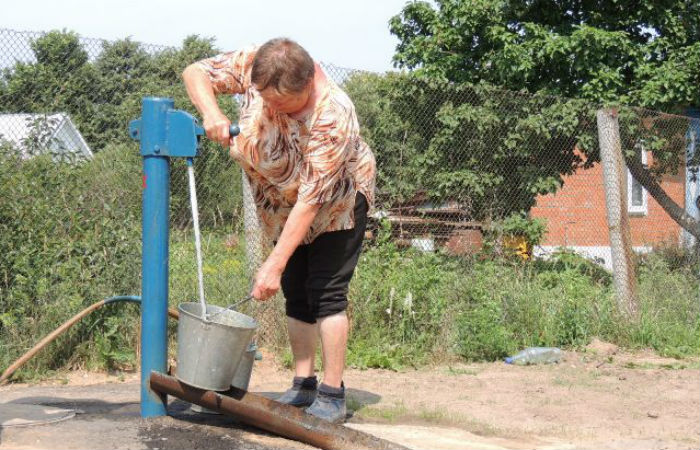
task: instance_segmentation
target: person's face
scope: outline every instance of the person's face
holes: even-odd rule
[[[300,111],[307,103],[309,98],[311,83],[300,93],[282,93],[278,91],[273,87],[269,87],[260,92],[264,102],[268,107],[279,112],[290,114]]]

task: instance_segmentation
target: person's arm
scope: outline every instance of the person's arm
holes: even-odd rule
[[[313,205],[298,201],[292,209],[276,245],[268,258],[258,271],[255,278],[254,287],[251,294],[255,299],[265,300],[274,295],[280,288],[282,274],[290,257],[301,243],[308,232],[321,205],[317,204]]]
[[[189,98],[202,117],[204,127],[208,137],[224,146],[228,146],[230,138],[229,133],[230,120],[223,114],[216,100],[216,95],[227,94],[243,94],[249,85],[249,75],[257,48],[253,46],[236,51],[225,53],[193,63],[184,70],[182,76]]]
[[[182,74],[183,79],[189,98],[200,114],[203,119],[203,126],[206,132],[208,138],[217,142],[223,146],[227,146],[230,138],[229,133],[230,120],[226,117],[220,109],[209,77],[201,68],[197,62],[187,67]]]

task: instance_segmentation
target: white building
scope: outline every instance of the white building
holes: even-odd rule
[[[66,113],[57,113],[53,114],[0,114],[0,145],[8,145],[20,152],[22,158],[26,159],[41,153],[51,153],[55,159],[59,159],[63,156],[70,160],[83,160],[92,158],[93,154],[87,143]]]

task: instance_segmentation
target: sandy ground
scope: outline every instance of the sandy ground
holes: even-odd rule
[[[660,358],[649,352],[619,354],[614,348],[601,344],[592,346],[586,353],[568,353],[564,362],[550,366],[513,367],[500,363],[439,366],[413,371],[349,370],[345,379],[350,407],[354,412],[347,425],[413,448],[450,449],[603,448],[700,449],[700,365],[698,361]],[[78,409],[77,417],[59,423],[23,428],[0,428],[0,449],[28,448],[161,449],[202,448],[310,448],[304,445],[246,427],[227,418],[192,413],[185,402],[173,399],[169,408],[171,417],[143,420],[138,415],[138,376],[134,374],[113,375],[73,372],[58,379],[33,385],[17,384],[0,387],[0,403],[14,402],[40,404]],[[255,366],[250,391],[268,393],[284,391],[290,381],[292,374],[267,355]]]

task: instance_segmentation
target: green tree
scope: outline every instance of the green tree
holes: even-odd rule
[[[412,69],[420,78],[461,83],[491,83],[511,90],[589,100],[593,104],[631,105],[677,112],[700,105],[700,3],[688,0],[603,1],[599,0],[437,0],[433,5],[423,1],[409,3],[390,22],[390,30],[400,39],[394,59],[397,66]],[[661,176],[678,171],[685,163],[685,143],[683,138],[688,124],[682,120],[665,118],[648,111],[629,109],[621,112],[621,130],[627,163],[633,175],[675,220],[688,231],[700,237],[700,223],[685,214],[682,208],[665,195],[658,182]],[[636,147],[641,141],[650,146],[659,165],[648,169],[640,164]],[[587,142],[578,142],[589,164],[599,160],[595,134],[591,128]],[[565,152],[574,152],[575,145],[570,145]]]
[[[634,105],[650,108],[679,111],[688,106],[700,107],[700,3],[689,0],[529,0],[436,0],[436,8],[426,2],[412,2],[390,21],[390,29],[400,40],[394,60],[399,67],[414,68],[425,75],[455,81],[479,82],[483,80],[511,89]]]
[[[101,132],[99,141],[93,144],[99,149],[110,143],[124,142],[125,137],[125,124],[140,114],[141,104],[143,96],[165,96],[174,98],[177,107],[195,112],[191,107],[180,78],[183,68],[199,59],[218,53],[211,39],[205,39],[194,36],[190,36],[185,39],[181,48],[171,48],[152,50],[140,43],[127,39],[111,42],[105,41],[101,52],[94,63],[99,82],[90,89],[94,96],[95,114],[90,119]]]
[[[99,75],[99,82],[91,89],[97,93],[94,99],[95,109],[95,114],[91,119],[97,129],[101,131],[99,141],[92,143],[99,150],[110,143],[124,142],[124,127],[127,122],[140,114],[140,94],[144,91],[146,86],[153,83],[155,67],[152,56],[145,51],[140,44],[129,39],[112,42],[103,41],[102,50],[93,65]]]
[[[21,113],[39,113],[68,112],[75,121],[82,124],[81,131],[87,139],[94,140],[99,133],[90,119],[94,112],[94,101],[98,94],[94,88],[98,82],[98,76],[94,68],[88,61],[88,55],[80,44],[77,34],[70,32],[52,31],[33,41],[31,47],[36,59],[36,63],[26,63],[18,62],[13,68],[5,70],[0,78],[3,86],[0,107],[3,111]]]
[[[111,42],[103,41],[101,53],[91,62],[76,33],[65,31],[51,31],[34,40],[30,45],[37,62],[18,63],[3,72],[0,78],[0,111],[27,113],[67,112],[93,151],[98,152],[111,146],[130,142],[126,130],[128,122],[140,115],[142,98],[146,96],[172,97],[176,107],[197,115],[188,98],[181,80],[181,73],[186,66],[198,60],[218,53],[211,38],[187,37],[180,48],[150,47],[128,39]],[[205,139],[197,167],[197,176],[203,225],[229,222],[238,215],[239,197],[235,194],[239,188],[236,168],[225,151]],[[176,162],[176,169],[172,173],[174,187],[172,200],[174,223],[184,226],[189,223],[191,217],[184,169]],[[32,140],[32,151],[36,154],[47,138],[46,120],[32,122],[33,137],[45,137]],[[237,102],[231,97],[221,97],[220,102],[223,111],[234,121],[237,117]]]
[[[365,138],[377,155],[379,199],[391,205],[425,194],[432,200],[439,202],[457,201],[460,209],[476,220],[502,219],[515,212],[530,209],[537,195],[555,192],[561,185],[561,175],[571,173],[586,163],[574,152],[561,152],[586,139],[585,130],[590,127],[591,109],[581,100],[559,102],[545,96],[520,95],[486,84],[453,83],[417,78],[409,74],[356,74],[347,81],[344,87],[353,99]]]

